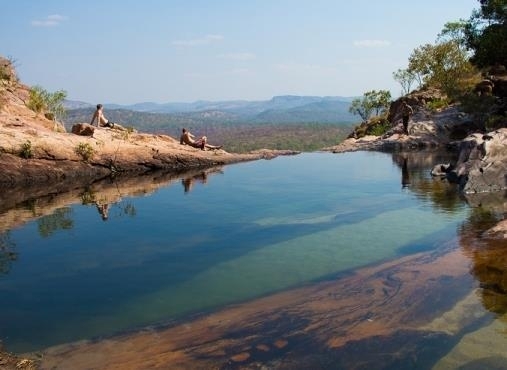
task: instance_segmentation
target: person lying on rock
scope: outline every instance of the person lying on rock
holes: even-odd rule
[[[90,124],[93,126],[94,125],[94,121],[97,120],[97,127],[105,127],[112,128],[125,131],[126,129],[122,126],[109,120],[104,116],[103,109],[103,105],[101,104],[97,104],[96,109],[94,113]]]
[[[196,140],[194,135],[190,133],[187,129],[183,128],[182,130],[182,134],[180,137],[180,144],[184,145],[186,144],[191,146],[195,148],[200,148],[201,150],[205,150],[206,148],[211,149],[220,149],[223,147],[221,146],[215,146],[208,144],[207,143],[207,138],[206,136],[202,136],[202,137]]]

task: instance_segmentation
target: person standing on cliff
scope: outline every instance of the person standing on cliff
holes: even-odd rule
[[[404,101],[403,100],[402,109],[402,114],[403,128],[404,134],[408,135],[408,125],[410,118],[413,114],[413,110],[411,106],[406,103],[408,102]]]

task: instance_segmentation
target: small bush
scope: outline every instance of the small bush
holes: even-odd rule
[[[30,140],[27,140],[26,142],[21,145],[20,156],[23,158],[28,159],[33,157],[33,155],[32,144]]]
[[[432,100],[426,103],[426,108],[433,112],[434,112],[447,107],[449,104],[448,100],[444,98],[440,98],[442,99],[438,99]]]
[[[379,122],[378,122],[368,128],[368,133],[369,135],[380,136],[384,135],[391,127],[390,123],[388,121],[384,120]]]
[[[492,115],[486,119],[485,126],[486,130],[489,131],[498,130],[496,129],[507,127],[507,117],[499,115]]]
[[[496,98],[493,96],[486,96],[488,95],[479,96],[476,94],[470,93],[461,97],[461,105],[464,112],[473,114],[478,115],[476,114],[483,115],[489,113],[493,108],[496,102]]]
[[[60,119],[65,116],[65,109],[63,103],[67,93],[62,90],[51,93],[39,86],[35,86],[30,89],[28,102],[27,107],[37,113],[45,112],[50,115],[54,119]]]
[[[75,149],[75,153],[79,155],[83,158],[84,161],[87,161],[92,158],[95,153],[95,151],[92,146],[88,143],[79,143],[77,147]]]

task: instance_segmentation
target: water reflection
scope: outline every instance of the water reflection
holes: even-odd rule
[[[401,181],[402,185],[402,188],[405,188],[409,186],[410,184],[410,178],[408,168],[408,158],[404,157],[403,156],[402,171],[402,177]]]
[[[182,177],[189,177],[202,176],[202,170],[194,170],[189,172],[179,173],[155,172],[144,175],[117,177],[113,179],[106,179],[91,184],[75,185],[68,185],[64,188],[49,188],[45,186],[34,186],[19,188],[10,188],[0,193],[0,232],[6,231],[17,228],[34,219],[40,219],[41,232],[47,236],[57,229],[68,229],[72,227],[71,211],[70,207],[77,204],[86,205],[93,205],[97,210],[101,218],[109,219],[112,208],[117,208],[117,216],[123,215],[134,216],[137,212],[132,203],[126,200],[132,197],[146,196],[177,181],[181,181]],[[216,173],[222,173],[222,167],[206,170],[206,176]],[[52,217],[42,219],[47,216]]]
[[[39,233],[42,237],[48,237],[58,230],[69,230],[73,228],[74,222],[71,218],[72,212],[71,208],[66,207],[64,208],[56,209],[53,214],[47,215],[42,217],[37,221]]]
[[[444,163],[447,159],[440,153],[428,153],[422,156],[418,153],[393,153],[393,161],[401,170],[401,179],[402,187],[409,187],[411,191],[419,197],[427,200],[437,209],[452,213],[459,209],[465,200],[470,206],[471,211],[467,219],[458,231],[460,244],[462,248],[470,258],[472,263],[471,272],[479,283],[481,299],[485,308],[490,311],[499,314],[507,314],[507,240],[484,233],[506,218],[507,212],[507,194],[502,192],[468,195],[460,194],[457,187],[449,184],[446,180],[442,180],[438,178],[430,178],[421,173],[421,169],[431,168],[431,163]]]
[[[428,169],[433,167],[434,163],[443,163],[456,156],[452,153],[437,151],[430,152],[397,152],[392,155],[392,161],[401,169],[401,180],[402,188],[410,189],[411,192],[426,203],[431,205],[437,210],[443,211],[447,213],[454,213],[463,207],[464,200],[460,194],[457,186],[448,183],[445,179],[435,178],[428,176]]]
[[[208,183],[208,176],[212,174],[223,174],[222,167],[207,169],[201,171],[197,173],[192,173],[182,178],[181,182],[184,189],[184,193],[189,193],[192,189],[196,181],[197,182],[204,185]]]
[[[507,241],[504,235],[495,235],[487,231],[505,219],[507,207],[507,196],[502,192],[485,194],[467,195],[467,200],[472,207],[472,211],[466,223],[464,223],[460,231],[460,239],[462,247],[470,258],[472,262],[471,272],[480,284],[480,294],[484,307],[488,310],[502,316],[507,313]]]
[[[15,250],[16,246],[12,240],[9,231],[0,233],[0,274],[5,274],[9,272],[11,265],[11,263],[17,259],[18,254]]]

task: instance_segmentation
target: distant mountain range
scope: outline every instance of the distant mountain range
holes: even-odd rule
[[[287,95],[285,96],[276,96],[269,100],[263,101],[247,101],[243,100],[223,101],[199,101],[188,103],[158,103],[148,102],[129,105],[104,104],[106,117],[112,120],[141,127],[146,130],[155,131],[168,126],[193,126],[201,124],[218,124],[222,123],[253,124],[327,123],[348,125],[359,121],[358,117],[351,114],[348,110],[353,97],[334,97],[300,96]],[[89,103],[74,101],[65,101],[65,105],[68,111],[66,122],[71,124],[78,122],[86,122],[90,120],[94,105]]]

